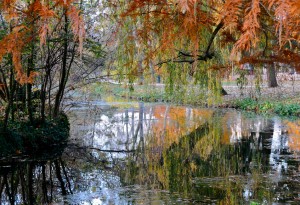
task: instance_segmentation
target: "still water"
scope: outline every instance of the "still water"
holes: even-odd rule
[[[265,117],[233,110],[203,109],[162,104],[90,102],[74,104],[68,112],[71,126],[70,138],[68,144],[58,148],[51,153],[47,153],[36,156],[20,156],[0,159],[0,182],[1,204],[118,204],[248,204],[252,205],[261,204],[300,204],[300,120],[290,120],[277,117]]]

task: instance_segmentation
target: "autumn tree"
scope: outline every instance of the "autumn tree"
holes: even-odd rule
[[[258,67],[264,65],[270,70],[274,70],[274,63],[290,65],[299,70],[299,55],[297,51],[299,46],[299,1],[263,0],[213,0],[209,1],[199,0],[177,0],[173,1],[147,0],[135,0],[131,1],[124,1],[122,8],[124,8],[120,22],[127,32],[134,24],[134,33],[126,32],[125,48],[129,56],[133,56],[136,50],[142,50],[144,57],[145,72],[149,67],[147,63],[152,58],[157,66],[168,64],[165,69],[168,76],[173,71],[173,63],[187,63],[188,66],[174,65],[180,75],[187,72],[196,79],[201,79],[204,75],[206,80],[200,82],[211,88],[220,87],[211,85],[218,85],[219,79],[228,70],[230,61],[237,65],[249,63]],[[137,70],[133,60],[128,60],[129,73],[133,73]],[[112,7],[121,8],[117,1],[112,1]],[[132,45],[133,39],[140,43]],[[161,70],[163,67],[156,67]]]
[[[1,83],[2,102],[6,101],[6,107],[4,128],[6,126],[10,115],[14,121],[15,113],[15,109],[20,109],[25,112],[32,124],[36,120],[44,122],[45,118],[46,102],[48,102],[48,112],[49,116],[57,116],[62,99],[64,95],[64,90],[68,79],[68,75],[73,64],[75,55],[82,50],[85,31],[83,19],[76,1],[70,0],[42,1],[38,0],[26,1],[0,1],[0,12],[2,24],[2,35],[0,39]],[[35,113],[32,104],[33,97],[40,99],[40,104],[35,105]],[[33,93],[33,86],[40,92]],[[52,82],[58,77],[58,85]],[[54,98],[52,98],[52,92],[56,93]],[[22,109],[18,104],[23,102]]]

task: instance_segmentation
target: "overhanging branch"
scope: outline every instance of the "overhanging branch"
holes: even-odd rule
[[[161,66],[163,64],[172,62],[177,63],[189,63],[191,64],[195,62],[196,61],[206,61],[211,59],[214,57],[214,53],[212,52],[210,52],[212,44],[218,33],[222,28],[224,26],[224,22],[222,21],[221,21],[214,30],[210,38],[206,49],[203,55],[199,55],[195,56],[188,52],[182,51],[183,50],[178,50],[178,55],[177,57],[173,59],[169,59],[164,61],[162,61],[156,64],[157,66]]]

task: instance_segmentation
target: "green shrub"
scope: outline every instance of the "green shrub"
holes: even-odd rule
[[[247,98],[240,100],[236,102],[236,107],[237,107],[244,110],[256,110],[258,106],[258,105],[257,101],[254,100],[250,98]]]
[[[274,108],[274,104],[270,102],[267,101],[267,102],[260,103],[258,106],[258,111],[262,113],[265,113],[272,112]]]
[[[69,130],[70,128],[67,116],[64,114],[60,114],[58,118],[49,120],[42,124],[37,121],[33,125],[26,121],[16,122],[9,122],[6,132],[0,133],[0,156],[2,155],[13,154],[17,152],[21,152],[32,153],[37,152],[43,150],[52,149],[52,147],[58,144],[61,144],[66,141],[69,136]]]
[[[235,105],[236,107],[241,109],[244,110],[254,111],[260,113],[275,113],[282,116],[300,116],[300,105],[298,104],[288,104],[277,102],[272,102],[266,101],[260,102],[256,100],[250,98],[246,98],[236,102]]]
[[[280,103],[276,105],[274,109],[274,112],[277,114],[285,116],[292,116],[290,115],[296,116],[300,116],[300,105],[298,104],[284,104]]]

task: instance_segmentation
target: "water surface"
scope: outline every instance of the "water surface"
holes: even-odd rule
[[[68,145],[53,158],[33,159],[29,156],[22,159],[2,159],[0,190],[3,204],[15,203],[20,205],[24,202],[68,204],[300,204],[300,120],[289,120],[276,117],[265,117],[233,110],[203,109],[162,104],[124,103],[111,103],[91,101],[90,103],[75,103],[68,113],[71,125],[71,135]]]

